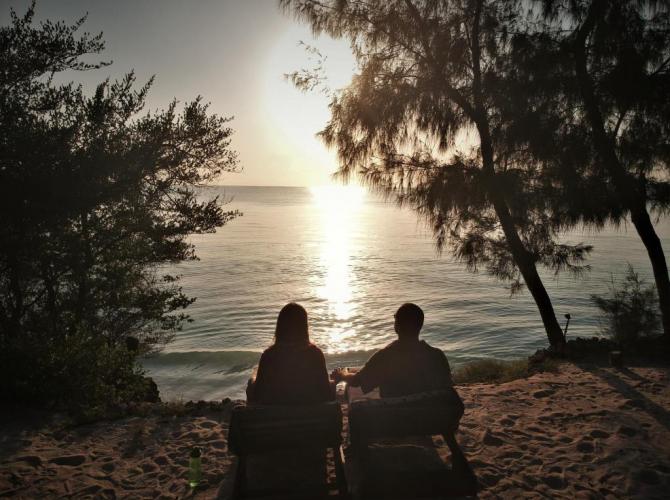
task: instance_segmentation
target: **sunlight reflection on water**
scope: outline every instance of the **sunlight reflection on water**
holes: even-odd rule
[[[315,295],[325,301],[326,310],[322,312],[328,319],[332,326],[327,329],[327,344],[324,348],[330,353],[345,352],[356,349],[357,330],[352,321],[357,312],[357,289],[355,272],[353,268],[352,257],[355,250],[354,234],[358,229],[360,210],[364,202],[365,192],[360,186],[321,186],[309,188],[318,214],[322,234],[319,262],[324,271],[315,281]]]
[[[183,276],[184,292],[198,299],[187,311],[194,321],[186,324],[163,354],[147,361],[146,366],[159,385],[162,397],[185,397],[196,399],[243,397],[245,383],[262,350],[271,345],[278,311],[289,301],[298,301],[309,311],[310,339],[326,353],[327,366],[360,366],[379,348],[394,340],[393,314],[400,304],[409,301],[419,304],[427,316],[421,335],[427,342],[446,351],[452,366],[483,357],[510,359],[525,356],[546,345],[546,336],[534,302],[528,292],[511,297],[505,285],[482,273],[472,274],[446,254],[438,256],[430,229],[417,221],[416,215],[359,188],[334,186],[310,189],[269,187],[211,187],[203,191],[203,197],[235,198],[229,207],[241,210],[245,215],[215,233],[192,237],[201,260],[176,265],[172,271]],[[541,273],[560,319],[568,311],[572,316],[568,337],[600,335],[598,313],[589,296],[606,293],[612,276],[622,277],[629,262],[647,280],[653,279],[648,257],[630,225],[596,232],[578,229],[563,236],[562,241],[594,243],[591,272],[578,280],[564,274],[557,278],[543,269]],[[657,226],[667,253],[670,248],[670,218],[663,219]]]

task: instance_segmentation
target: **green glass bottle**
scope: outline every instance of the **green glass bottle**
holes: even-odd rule
[[[198,447],[194,447],[191,451],[189,463],[189,484],[191,488],[196,488],[200,482],[202,477],[201,462],[201,449]]]

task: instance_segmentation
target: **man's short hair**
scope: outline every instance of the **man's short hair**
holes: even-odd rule
[[[414,333],[418,334],[422,327],[424,322],[424,314],[421,308],[415,304],[411,303],[404,303],[397,311],[395,315],[396,321],[402,333]]]

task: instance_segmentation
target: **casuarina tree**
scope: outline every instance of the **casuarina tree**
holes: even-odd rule
[[[521,79],[528,83],[526,96],[540,96],[542,117],[525,131],[532,130],[531,143],[549,165],[560,165],[554,178],[566,188],[565,205],[587,225],[601,226],[606,222],[620,223],[629,217],[648,253],[656,284],[665,336],[670,340],[670,281],[665,255],[653,222],[655,216],[664,216],[670,205],[670,102],[667,92],[670,87],[670,3],[654,1],[601,0],[559,1],[541,0],[535,3],[537,17],[517,39],[518,67]],[[536,134],[543,129],[552,131],[549,135]]]
[[[338,150],[341,176],[357,175],[372,187],[416,209],[432,223],[439,245],[446,245],[473,270],[484,266],[491,275],[511,281],[513,291],[525,284],[537,304],[551,347],[562,350],[564,339],[548,293],[537,269],[543,265],[557,273],[566,269],[580,274],[589,246],[557,243],[557,226],[543,194],[541,170],[525,153],[520,155],[505,141],[511,118],[501,109],[511,50],[511,27],[515,26],[521,11],[519,2],[483,0],[432,1],[408,0],[382,1],[343,1],[281,0],[280,5],[311,25],[313,31],[349,39],[360,68],[349,86],[333,96],[330,120],[320,136]],[[295,74],[293,80],[306,88],[314,83],[307,74]]]

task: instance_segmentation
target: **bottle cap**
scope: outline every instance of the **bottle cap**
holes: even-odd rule
[[[201,449],[198,447],[193,447],[191,451],[190,457],[193,458],[199,458],[201,455]]]

